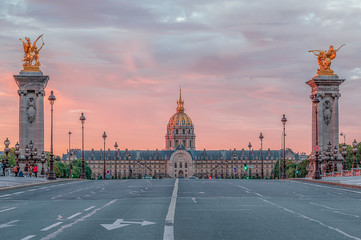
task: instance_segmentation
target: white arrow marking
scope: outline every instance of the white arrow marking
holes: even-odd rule
[[[13,207],[11,208],[0,210],[0,212],[3,212],[15,209],[18,207]]]
[[[111,230],[127,226],[131,224],[141,224],[139,225],[143,226],[149,225],[156,224],[155,222],[145,221],[140,222],[124,221],[124,219],[118,219],[112,224],[101,224],[101,226],[102,226],[108,230]]]
[[[20,220],[14,220],[9,222],[8,222],[0,225],[0,228],[4,228],[13,226],[15,226],[10,224],[12,224],[19,221]]]
[[[124,220],[122,219],[118,219],[112,224],[101,224],[101,226],[102,226],[108,230],[112,230],[123,227],[130,225],[128,224],[122,224],[120,223]]]

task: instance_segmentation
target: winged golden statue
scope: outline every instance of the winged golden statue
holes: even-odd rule
[[[331,64],[331,60],[333,60],[336,56],[337,51],[341,49],[345,44],[342,44],[339,48],[335,50],[333,46],[331,45],[328,50],[329,51],[317,50],[310,50],[307,52],[311,52],[317,57],[319,68],[317,71],[317,74],[320,75],[336,75],[332,69],[330,68]]]
[[[44,41],[39,48],[36,45],[37,41],[41,38],[42,39],[43,34],[42,34],[33,42],[35,43],[31,44],[31,40],[27,37],[25,37],[25,41],[23,41],[20,37],[20,40],[23,44],[24,52],[24,56],[23,63],[24,61],[23,67],[25,68],[21,71],[41,72],[39,66],[41,65],[39,59],[39,53],[43,46],[44,46]]]

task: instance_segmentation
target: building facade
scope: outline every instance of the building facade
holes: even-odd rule
[[[250,148],[247,150],[243,149],[239,150],[235,149],[225,150],[196,150],[194,126],[191,119],[184,111],[184,103],[180,92],[177,104],[177,111],[169,120],[165,137],[165,150],[112,150],[108,149],[105,153],[105,159],[103,149],[96,151],[93,149],[84,153],[85,159],[92,170],[92,177],[97,178],[103,175],[105,161],[106,175],[110,178],[117,176],[117,178],[140,178],[147,176],[158,178],[188,178],[192,176],[200,178],[246,178],[244,177],[256,178],[261,176],[263,165],[263,174],[265,178],[273,178],[273,169],[276,162],[282,155],[282,150],[254,150]],[[77,149],[72,149],[69,154],[64,154],[62,158],[64,162],[75,159],[81,159],[81,150]],[[290,149],[286,149],[286,155],[288,159],[298,160],[298,155]],[[247,164],[247,170],[244,168]]]

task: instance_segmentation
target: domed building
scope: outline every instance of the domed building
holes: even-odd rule
[[[243,149],[215,150],[196,150],[194,127],[192,120],[185,112],[180,88],[177,104],[176,113],[168,120],[167,131],[165,137],[165,149],[159,150],[142,150],[118,149],[115,151],[110,149],[88,150],[84,152],[84,157],[92,171],[92,178],[102,178],[106,172],[106,178],[143,178],[147,176],[155,178],[187,178],[193,176],[200,178],[256,178],[264,175],[264,177],[275,177],[273,171],[276,161],[281,158],[282,150],[276,150],[264,149],[261,151],[252,149],[252,144],[248,145],[248,150]],[[63,162],[65,163],[75,159],[81,159],[83,152],[79,149],[71,149],[68,153],[63,155]],[[298,155],[289,150],[288,159],[298,159]],[[245,169],[246,164],[249,168]]]
[[[195,141],[194,126],[191,119],[184,111],[184,102],[181,96],[181,88],[179,94],[179,99],[177,102],[177,111],[169,120],[167,127],[167,132],[165,136],[166,145],[165,146],[165,150],[173,150],[177,148],[181,143],[186,150],[195,150]]]

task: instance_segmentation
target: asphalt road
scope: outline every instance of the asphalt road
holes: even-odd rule
[[[361,239],[361,190],[357,190],[312,183],[291,181],[249,180],[186,180],[165,179],[161,180],[77,181],[56,183],[4,191],[0,191],[0,239],[138,239],[162,239],[166,240],[179,239],[288,239]]]

